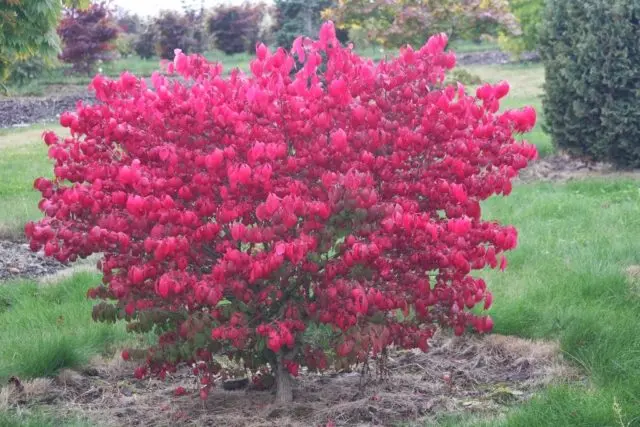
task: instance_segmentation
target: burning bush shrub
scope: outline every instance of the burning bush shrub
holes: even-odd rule
[[[61,124],[71,130],[71,137],[62,139],[49,132],[44,137],[55,165],[55,180],[37,179],[44,219],[25,227],[32,247],[65,262],[97,252],[105,254],[99,265],[105,283],[89,292],[89,297],[109,300],[94,307],[95,320],[125,319],[133,332],[159,331],[159,344],[147,350],[128,350],[124,357],[143,361],[135,375],[164,374],[183,362],[196,363],[195,373],[201,377],[203,399],[220,367],[213,356],[229,356],[261,375],[268,366],[276,376],[279,401],[291,400],[291,379],[303,364],[313,371],[351,365],[382,354],[390,346],[426,349],[437,325],[452,327],[459,336],[468,328],[487,333],[493,328],[491,317],[469,311],[479,303],[487,310],[493,301],[484,281],[470,273],[486,266],[505,268],[504,252],[517,246],[516,229],[481,219],[480,201],[494,194],[510,194],[512,178],[536,156],[536,147],[514,139],[514,133],[528,132],[536,122],[534,109],[499,111],[499,103],[509,90],[508,83],[481,86],[474,98],[460,86],[442,87],[445,71],[454,68],[455,56],[444,52],[447,37],[435,35],[421,49],[404,48],[397,59],[376,64],[339,45],[331,22],[320,30],[319,41],[298,37],[290,54],[282,48],[272,52],[260,44],[249,76],[235,70],[225,79],[220,65],[178,52],[169,69],[189,82],[153,74],[152,86],[126,72],[116,82],[97,75],[92,84],[100,104],[79,106],[76,112],[62,115]],[[304,332],[319,326],[332,329],[323,347],[315,346]]]

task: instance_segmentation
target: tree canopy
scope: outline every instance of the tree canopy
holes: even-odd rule
[[[453,38],[457,37],[472,38],[479,36],[478,31],[485,31],[489,27],[499,27],[516,34],[519,30],[517,21],[509,9],[507,0],[401,0],[390,2],[386,0],[338,0],[333,8],[326,9],[323,13],[323,18],[333,20],[338,27],[349,31],[350,38],[357,43],[358,39],[389,47],[397,47],[408,42],[415,46],[422,45],[429,35],[444,32]]]
[[[55,30],[64,7],[73,7],[82,8],[90,6],[90,0],[5,0],[0,3],[0,81],[4,80],[9,76],[12,63],[17,60],[24,59],[37,55],[46,58],[50,58],[57,54],[60,48],[60,42]]]

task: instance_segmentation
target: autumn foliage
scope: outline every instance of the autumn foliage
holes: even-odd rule
[[[521,34],[517,20],[510,10],[507,0],[404,0],[391,1],[385,0],[338,0],[333,6],[323,11],[323,17],[333,19],[339,28],[349,31],[350,39],[359,45],[373,43],[388,47],[398,47],[407,43],[422,44],[426,34],[444,32],[457,39],[478,39],[484,35],[497,35],[499,29],[508,35]]]
[[[248,76],[237,70],[225,78],[220,65],[178,52],[168,71],[188,81],[154,74],[150,85],[126,72],[115,82],[99,75],[91,83],[99,102],[62,115],[61,124],[72,132],[66,139],[49,132],[43,136],[55,165],[55,179],[37,179],[44,219],[25,226],[31,247],[65,262],[94,253],[105,254],[99,264],[104,284],[88,292],[90,297],[107,300],[94,308],[96,320],[126,319],[129,330],[143,332],[154,328],[161,333],[158,344],[147,350],[128,350],[122,357],[143,362],[135,376],[164,375],[181,362],[195,363],[194,373],[201,378],[203,399],[221,368],[214,356],[229,356],[261,375],[269,365],[280,387],[303,366],[315,370],[351,365],[379,355],[390,346],[428,350],[428,341],[438,326],[452,327],[459,336],[469,328],[483,333],[492,330],[492,318],[469,310],[478,305],[487,310],[493,301],[485,281],[470,274],[474,270],[507,266],[503,253],[517,246],[516,229],[481,219],[481,201],[495,194],[509,195],[513,179],[536,155],[536,148],[513,137],[533,127],[536,113],[531,107],[500,112],[500,99],[509,93],[509,84],[483,85],[473,97],[461,86],[442,87],[446,71],[454,67],[456,57],[445,51],[446,35],[433,36],[421,49],[404,48],[397,59],[375,63],[338,44],[333,24],[325,23],[317,41],[298,37],[291,52],[259,45]],[[309,329],[332,328],[324,347],[309,339]],[[289,400],[286,387],[278,389],[278,399]]]

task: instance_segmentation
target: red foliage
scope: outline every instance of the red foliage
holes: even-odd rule
[[[46,217],[25,227],[32,248],[65,262],[100,252],[104,286],[91,290],[89,296],[115,300],[114,307],[103,302],[93,312],[96,319],[126,318],[132,331],[148,331],[155,325],[164,329],[158,344],[146,353],[146,366],[135,373],[138,377],[172,370],[178,362],[198,363],[198,374],[202,376],[204,395],[220,365],[212,361],[212,353],[239,359],[254,370],[275,361],[277,352],[290,373],[296,375],[300,365],[323,370],[334,353],[336,364],[355,363],[392,345],[426,350],[436,325],[451,326],[459,334],[469,327],[488,333],[493,323],[489,317],[467,311],[480,303],[489,308],[492,299],[484,281],[471,275],[471,270],[497,266],[502,253],[517,246],[516,229],[481,220],[480,201],[494,194],[510,194],[512,178],[536,156],[535,146],[514,139],[514,133],[530,131],[536,119],[533,109],[499,111],[499,99],[509,91],[506,83],[479,88],[476,97],[466,94],[463,86],[443,88],[444,72],[454,66],[455,56],[444,52],[447,36],[435,35],[420,49],[404,48],[396,60],[373,63],[338,45],[332,23],[322,26],[319,41],[297,38],[290,56],[283,48],[273,52],[260,44],[249,76],[235,70],[225,79],[220,66],[179,52],[169,68],[190,82],[154,74],[151,86],[126,72],[116,82],[97,75],[92,84],[100,104],[84,105],[60,118],[73,136],[62,139],[49,132],[44,137],[55,165],[55,180],[39,179],[34,183],[43,196],[40,206]],[[328,344],[335,352],[311,344],[305,331],[327,325],[340,334],[328,334]]]
[[[101,60],[105,61],[113,59],[111,52],[115,47],[110,43],[117,38],[118,28],[110,15],[105,3],[95,3],[85,10],[77,9],[71,9],[66,12],[65,16],[61,21],[57,30],[64,44],[64,48],[61,54],[60,59],[73,65],[72,71],[79,73],[91,73],[97,61]]]

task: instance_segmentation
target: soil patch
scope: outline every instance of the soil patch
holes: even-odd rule
[[[45,257],[43,252],[35,253],[30,250],[28,244],[4,240],[0,240],[0,281],[13,280],[27,278],[34,278],[51,275],[68,267],[52,258]]]
[[[43,251],[35,253],[30,250],[28,243],[5,240],[0,240],[0,284],[6,281],[24,279],[37,279],[39,283],[44,285],[57,283],[67,278],[71,277],[75,273],[84,271],[91,272],[97,272],[96,263],[101,258],[101,254],[95,254],[85,259],[80,259],[73,263],[68,265],[62,264],[53,258],[45,257]]]
[[[596,177],[623,178],[629,178],[640,179],[640,170],[634,170],[624,171],[618,170],[612,165],[608,163],[596,162],[590,162],[580,158],[572,157],[565,153],[548,156],[531,163],[528,167],[521,171],[518,179],[523,182],[545,181],[562,182],[577,179]]]
[[[96,98],[85,89],[79,90],[75,88],[72,90],[52,90],[53,96],[43,97],[24,97],[0,99],[0,128],[17,127],[49,122],[56,119],[60,114],[66,111],[75,111],[76,105],[79,100],[87,102],[92,102]]]
[[[390,377],[386,380],[372,378],[365,380],[358,373],[333,373],[318,375],[303,372],[297,380],[294,403],[285,407],[273,405],[273,393],[248,390],[229,392],[216,387],[204,404],[197,398],[197,390],[186,368],[163,382],[155,379],[136,381],[132,379],[132,366],[117,358],[110,361],[99,361],[83,372],[65,371],[52,381],[37,380],[16,386],[15,381],[3,387],[0,393],[0,406],[13,411],[28,411],[35,408],[58,416],[83,416],[96,425],[109,426],[306,426],[334,424],[338,426],[389,425],[400,422],[423,425],[444,414],[470,412],[498,418],[509,406],[527,399],[543,386],[555,381],[576,379],[575,372],[563,362],[557,344],[496,335],[460,339],[438,333],[432,341],[432,349],[427,354],[416,351],[392,351],[388,365]],[[173,397],[177,386],[185,387],[192,395]]]

